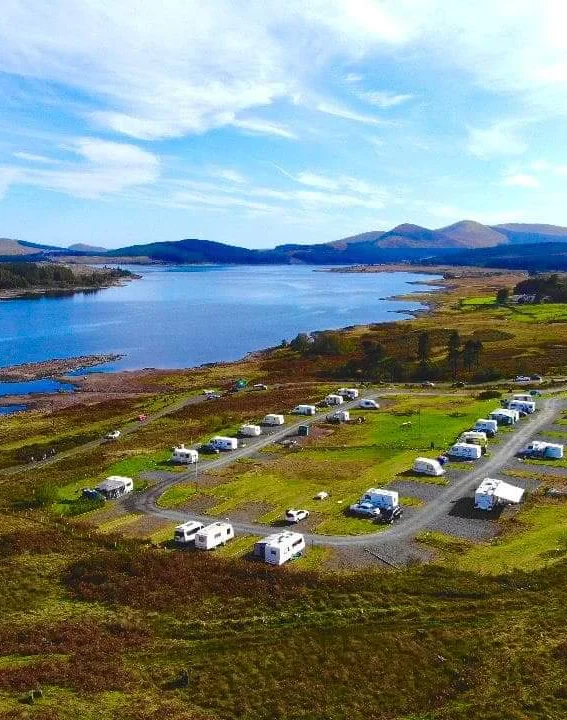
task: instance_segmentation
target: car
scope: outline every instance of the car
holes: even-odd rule
[[[209,444],[203,444],[199,447],[198,451],[201,453],[206,454],[220,454],[220,453],[219,449]]]
[[[206,395],[206,399],[209,400],[216,400],[221,398],[221,395],[218,393],[210,393]]]
[[[252,386],[252,389],[260,391],[261,390],[267,390],[268,388],[269,387],[265,384],[261,383],[257,383]]]
[[[285,518],[288,522],[293,523],[297,523],[309,517],[310,513],[308,510],[302,509],[288,509],[285,513]]]
[[[461,388],[465,387],[465,383],[462,381],[458,381],[454,383],[453,382],[452,387],[457,388]]]
[[[116,440],[119,438],[121,434],[119,430],[115,430],[108,432],[105,437],[109,440]]]
[[[515,378],[515,382],[529,382],[531,381],[531,377],[529,376],[524,376],[520,375]]]
[[[397,520],[401,518],[403,514],[403,509],[399,506],[391,509],[382,509],[380,515],[379,520],[384,523],[393,524]]]
[[[202,392],[203,395],[207,396],[215,393],[215,391],[211,389],[204,389]]]
[[[383,512],[378,508],[372,505],[371,503],[364,502],[362,503],[357,503],[350,505],[349,512],[360,517],[366,517],[376,519],[380,518]]]
[[[538,397],[542,395],[542,393],[538,390],[531,390],[529,394],[533,397]]]
[[[435,384],[433,382],[429,381],[425,381],[421,383],[421,387],[424,388],[430,388],[435,387]]]
[[[541,382],[543,379],[539,374],[533,374],[535,375],[531,375],[530,380],[537,382]]]

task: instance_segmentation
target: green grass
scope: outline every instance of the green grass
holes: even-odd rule
[[[226,545],[216,548],[212,551],[216,556],[220,556],[226,559],[242,558],[251,552],[255,543],[260,538],[257,536],[244,535],[242,536],[236,536],[233,540],[229,541]]]
[[[157,506],[164,508],[175,508],[185,503],[194,496],[196,492],[196,488],[195,484],[179,483],[168,488],[159,498],[157,502]]]
[[[532,570],[544,567],[567,557],[567,504],[559,501],[525,508],[518,513],[516,522],[508,532],[490,542],[471,547],[466,553],[460,554],[453,560],[458,568],[478,572],[495,574],[509,571],[513,569]]]

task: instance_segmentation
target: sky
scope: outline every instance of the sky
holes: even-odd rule
[[[484,223],[537,222],[567,225],[567,4],[559,0],[291,0],[282,3],[260,0],[3,0],[0,22],[0,236],[64,246],[81,242],[109,247],[194,237],[257,248],[286,243],[317,243],[409,222],[437,228],[466,218]]]

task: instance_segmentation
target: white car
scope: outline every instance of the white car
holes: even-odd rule
[[[108,433],[105,437],[109,440],[117,440],[120,436],[121,434],[119,430],[113,430]]]
[[[288,509],[285,514],[285,518],[288,522],[293,523],[297,523],[309,517],[310,513],[308,510],[300,509]]]
[[[263,391],[268,389],[268,386],[265,384],[261,383],[257,383],[252,386],[252,389],[255,390]]]
[[[379,409],[379,405],[375,400],[367,398],[364,398],[360,400],[359,404],[359,408],[364,409]]]

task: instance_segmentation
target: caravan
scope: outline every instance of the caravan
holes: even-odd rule
[[[249,424],[243,424],[239,430],[239,434],[246,437],[256,437],[261,435],[261,428],[259,425]]]
[[[485,478],[481,483],[475,492],[475,501],[474,508],[487,511],[492,510],[499,506],[520,503],[524,494],[524,490],[497,479]]]
[[[337,394],[330,394],[325,397],[324,402],[327,406],[340,405],[344,403],[344,399],[341,395]]]
[[[487,433],[482,431],[466,431],[459,437],[459,442],[461,442],[479,445],[485,449],[488,443],[487,437]]]
[[[478,419],[475,423],[473,427],[473,431],[481,431],[486,433],[487,437],[494,437],[498,430],[498,422],[494,419]]]
[[[337,390],[337,394],[341,396],[347,400],[354,400],[358,398],[359,394],[358,389],[354,388],[341,388]]]
[[[314,405],[300,404],[293,408],[292,414],[312,416],[316,414],[316,408]]]
[[[95,490],[107,500],[116,499],[125,494],[132,492],[134,487],[132,478],[119,476],[109,476],[108,478],[96,486]]]
[[[210,550],[224,544],[234,538],[234,530],[232,525],[228,522],[219,521],[204,527],[195,535],[195,546],[197,549]]]
[[[285,419],[283,415],[279,414],[268,414],[264,416],[264,417],[261,423],[262,425],[273,426],[280,426],[285,424]]]
[[[432,476],[439,476],[444,475],[445,471],[440,462],[436,459],[432,459],[421,457],[417,457],[413,464],[412,469],[415,473]]]
[[[482,449],[479,445],[460,442],[458,442],[449,449],[447,453],[451,459],[470,460],[477,460],[481,458],[482,453]]]
[[[328,422],[339,423],[345,423],[350,421],[350,412],[347,410],[340,410],[333,413],[326,418]]]
[[[507,426],[515,424],[519,418],[519,414],[517,410],[510,410],[503,408],[498,408],[489,414],[490,419],[496,420],[498,425],[503,425]]]
[[[175,527],[173,540],[176,545],[186,545],[194,541],[197,533],[205,527],[203,523],[195,521],[189,521]]]
[[[193,449],[186,448],[184,444],[179,445],[181,446],[174,447],[170,460],[170,462],[177,464],[193,464],[197,463],[199,459],[199,455],[197,451]]]
[[[213,448],[220,451],[230,451],[238,449],[238,440],[235,438],[223,436],[215,436],[210,440],[209,445]]]
[[[536,408],[536,404],[533,400],[529,401],[523,400],[513,400],[508,403],[507,409],[512,410],[516,410],[520,412],[531,414],[535,412]]]
[[[564,447],[562,444],[548,443],[548,442],[533,440],[527,447],[524,452],[524,455],[533,458],[562,459],[564,455]]]
[[[302,554],[306,546],[303,534],[287,531],[283,532],[272,534],[255,543],[253,552],[254,556],[259,558],[272,565],[281,565],[293,558],[297,557]]]

